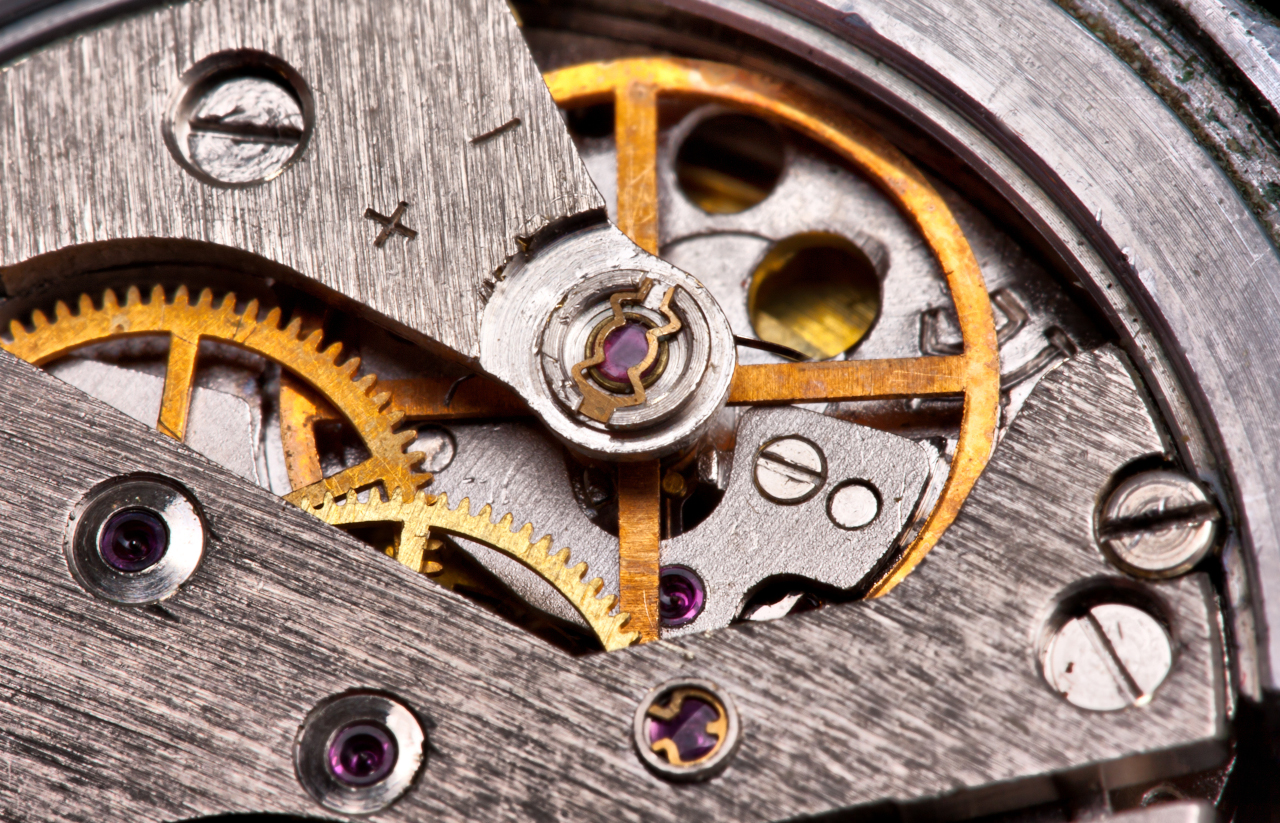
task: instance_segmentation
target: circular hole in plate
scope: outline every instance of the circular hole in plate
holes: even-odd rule
[[[722,114],[705,119],[692,130],[681,145],[676,158],[676,174],[679,187],[689,200],[709,214],[730,214],[741,212],[763,201],[773,192],[783,171],[785,161],[784,138],[776,127],[761,118],[739,114]]]
[[[752,274],[748,295],[748,310],[757,338],[796,349],[815,360],[830,359],[848,350],[861,341],[874,324],[881,307],[880,280],[874,265],[866,253],[849,240],[834,234],[815,232],[790,236],[774,244]]]

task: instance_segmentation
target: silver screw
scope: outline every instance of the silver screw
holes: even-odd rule
[[[186,90],[173,109],[166,124],[165,137],[173,154],[186,169],[205,182],[230,186],[244,186],[265,182],[280,174],[304,148],[311,118],[309,92],[296,72],[268,55],[235,52],[217,55],[202,62],[185,77]]]
[[[1172,667],[1172,644],[1167,631],[1157,619],[1142,609],[1125,604],[1107,603],[1092,607],[1084,615],[1068,620],[1055,633],[1046,647],[1044,655],[1044,675],[1050,686],[1072,704],[1091,711],[1110,711],[1147,704]]]
[[[865,527],[874,521],[880,512],[881,504],[879,494],[873,485],[866,481],[852,480],[841,484],[834,489],[828,499],[827,510],[829,518],[839,528],[849,530]]]
[[[758,452],[755,463],[754,476],[756,487],[765,498],[780,504],[797,504],[809,499],[825,485],[827,468],[825,458],[820,448],[809,440],[796,436],[786,436],[769,441]]]
[[[1211,549],[1215,543],[1220,513],[1199,484],[1182,474],[1165,470],[1156,470],[1138,474],[1122,482],[1107,499],[1100,514],[1098,532],[1099,540],[1114,562],[1126,572],[1144,577],[1165,578],[1184,573],[1196,565]]]

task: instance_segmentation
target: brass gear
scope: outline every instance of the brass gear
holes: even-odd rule
[[[611,613],[618,599],[614,595],[600,596],[604,581],[598,578],[583,582],[588,569],[584,561],[569,567],[570,549],[564,548],[552,554],[553,540],[549,535],[533,542],[534,528],[529,522],[517,531],[513,530],[514,518],[509,512],[495,523],[492,519],[492,508],[487,504],[472,515],[470,500],[464,498],[457,508],[450,510],[446,494],[431,496],[422,491],[410,500],[394,494],[386,501],[374,490],[366,502],[360,502],[352,491],[340,501],[328,493],[317,508],[310,500],[302,507],[332,526],[353,526],[395,522],[403,526],[393,556],[407,567],[431,576],[443,569],[428,556],[441,546],[431,535],[437,533],[463,537],[504,553],[538,574],[560,592],[581,615],[597,636],[606,651],[624,648],[635,642],[639,634],[623,629],[631,616],[625,612]]]
[[[425,456],[404,451],[417,433],[393,430],[405,414],[390,407],[390,392],[373,393],[378,379],[371,374],[355,379],[361,361],[356,356],[339,365],[342,344],[336,342],[321,350],[322,332],[318,329],[302,338],[302,318],[296,317],[282,329],[280,308],[273,308],[260,320],[258,300],[251,300],[243,311],[237,311],[235,294],[227,294],[215,308],[212,292],[206,288],[192,304],[186,286],[178,287],[169,302],[162,286],[155,286],[146,302],[137,287],[128,288],[123,306],[113,290],[107,289],[98,308],[88,294],[81,294],[75,314],[64,301],[57,301],[52,321],[41,311],[32,312],[30,330],[15,319],[10,325],[11,341],[0,340],[0,348],[35,365],[44,365],[84,345],[131,336],[168,333],[170,337],[169,357],[158,430],[177,439],[183,439],[200,338],[208,338],[231,344],[276,361],[321,394],[355,428],[371,456],[366,461],[290,493],[284,498],[297,505],[328,493],[340,495],[381,482],[387,490],[407,489],[406,497],[432,477],[415,469]]]

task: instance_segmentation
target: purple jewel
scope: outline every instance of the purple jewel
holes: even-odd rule
[[[397,747],[394,739],[386,727],[373,721],[361,721],[344,726],[333,738],[329,746],[327,759],[331,771],[338,780],[350,786],[368,786],[385,779],[395,766],[398,755]]]
[[[702,758],[716,748],[720,740],[707,732],[707,725],[717,720],[720,715],[715,706],[699,698],[686,696],[677,715],[669,720],[647,717],[649,741],[653,743],[669,738],[675,746],[681,761],[688,763]]]
[[[99,554],[107,564],[118,571],[127,573],[142,571],[153,566],[163,558],[167,550],[169,539],[167,526],[156,513],[143,509],[126,509],[113,514],[103,525],[99,540]]]
[[[691,570],[681,566],[666,566],[661,569],[659,585],[659,615],[663,626],[673,628],[688,624],[700,614],[705,600],[705,587],[700,578]]]
[[[648,352],[647,327],[643,324],[630,321],[608,333],[604,341],[604,361],[597,367],[601,375],[613,382],[625,384],[629,382],[627,370],[642,363]]]

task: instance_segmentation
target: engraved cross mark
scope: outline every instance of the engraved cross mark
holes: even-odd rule
[[[374,240],[375,247],[382,247],[393,234],[399,234],[410,240],[414,239],[417,235],[416,231],[407,227],[400,222],[402,217],[409,207],[408,203],[401,200],[390,216],[383,215],[371,208],[367,208],[364,214],[365,218],[376,222],[384,226]]]

